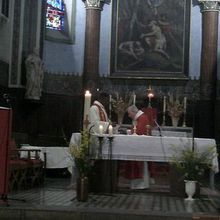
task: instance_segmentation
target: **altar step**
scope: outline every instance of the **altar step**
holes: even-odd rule
[[[140,220],[144,219],[149,220],[188,220],[194,217],[205,216],[218,216],[218,210],[219,206],[218,202],[219,198],[219,194],[215,193],[208,195],[204,195],[200,198],[192,202],[187,202],[181,197],[170,196],[169,193],[152,193],[145,191],[138,191],[114,194],[90,194],[87,202],[78,202],[75,196],[76,196],[75,190],[69,187],[69,182],[65,182],[64,180],[58,181],[55,186],[55,180],[49,180],[51,181],[42,188],[36,188],[31,190],[27,190],[9,194],[9,197],[15,199],[25,199],[25,202],[9,200],[10,207],[0,207],[0,220],[30,220],[61,220],[104,220]]]

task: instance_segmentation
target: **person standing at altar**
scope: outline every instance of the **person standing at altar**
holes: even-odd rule
[[[100,132],[100,126],[102,126],[102,129],[103,133],[107,133],[107,130],[109,125],[109,121],[107,113],[105,109],[108,106],[109,102],[109,96],[107,93],[103,92],[102,92],[98,94],[95,100],[90,108],[89,113],[89,129],[91,133],[99,134]]]
[[[126,161],[123,166],[125,170],[124,175],[125,178],[130,180],[130,188],[133,189],[142,189],[149,188],[149,179],[148,164],[147,162],[137,161]],[[148,131],[147,125],[149,125],[149,120],[146,114],[140,110],[134,105],[133,105],[127,108],[128,115],[131,119],[137,122],[136,125],[136,134],[139,135],[145,135],[149,132]]]
[[[148,117],[144,112],[140,110],[134,105],[133,105],[129,107],[128,106],[127,113],[128,111],[128,115],[132,120],[137,122],[136,125],[136,134],[141,135],[148,135],[148,128],[149,130],[148,126],[150,125],[150,121]]]

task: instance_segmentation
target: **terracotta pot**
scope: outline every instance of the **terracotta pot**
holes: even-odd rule
[[[77,200],[81,202],[86,202],[88,199],[88,177],[79,177],[77,180],[77,192],[76,190],[77,196]]]

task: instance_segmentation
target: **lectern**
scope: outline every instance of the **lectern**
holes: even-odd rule
[[[7,202],[8,185],[9,173],[8,171],[9,167],[9,142],[11,135],[11,127],[12,115],[12,111],[10,108],[0,107],[0,190],[1,200]]]

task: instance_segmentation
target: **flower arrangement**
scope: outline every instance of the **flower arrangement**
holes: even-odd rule
[[[90,160],[89,155],[89,142],[90,144],[89,133],[87,129],[81,132],[81,141],[78,145],[70,143],[69,148],[70,153],[73,158],[74,158],[75,164],[80,176],[88,176],[89,173],[93,164],[92,165],[92,160]]]
[[[194,149],[189,145],[185,145],[183,151],[181,148],[181,152],[175,145],[174,148],[174,156],[172,157],[170,162],[173,167],[183,176],[185,180],[199,181],[204,175],[205,171],[211,168],[212,160],[215,154],[215,150],[214,147],[207,147],[207,151],[199,152],[195,145]]]
[[[182,104],[179,100],[177,96],[174,100],[173,94],[170,94],[167,102],[167,107],[168,115],[175,118],[179,118],[184,112],[184,107],[183,102]]]
[[[116,91],[114,99],[113,97],[112,100],[112,106],[115,113],[117,114],[118,118],[118,124],[122,124],[123,118],[124,115],[127,110],[128,107],[132,104],[133,98],[131,94],[129,93],[127,93],[123,96],[125,97],[120,96],[118,92],[117,93]]]

